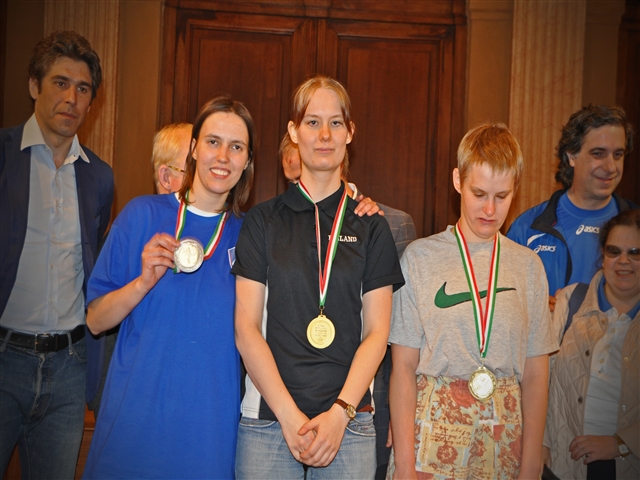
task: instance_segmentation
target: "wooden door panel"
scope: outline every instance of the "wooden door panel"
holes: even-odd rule
[[[640,205],[640,148],[639,136],[640,128],[640,75],[638,75],[638,65],[640,65],[640,0],[627,0],[625,13],[623,16],[620,28],[618,48],[617,103],[624,108],[629,122],[635,126],[634,150],[625,154],[623,176],[616,192],[624,198],[630,200]]]
[[[315,21],[296,18],[278,18],[253,15],[219,13],[211,18],[189,18],[184,23],[184,43],[178,47],[187,67],[181,75],[177,73],[173,99],[173,121],[183,120],[192,122],[201,106],[218,93],[229,93],[235,99],[242,101],[249,109],[254,119],[257,132],[255,178],[249,206],[271,198],[283,190],[285,183],[277,156],[279,141],[286,130],[290,93],[293,85],[308,74],[313,68],[315,60]],[[303,60],[293,62],[294,56]]]
[[[246,0],[242,2],[215,0],[167,0],[165,7],[165,37],[161,97],[160,126],[171,121],[192,121],[199,106],[217,92],[226,91],[247,104],[254,117],[258,133],[256,176],[250,206],[283,191],[285,183],[276,154],[279,142],[286,129],[291,92],[303,79],[317,72],[331,75],[345,84],[352,98],[357,132],[350,150],[352,178],[363,191],[382,203],[407,211],[413,216],[419,235],[427,235],[441,230],[457,217],[456,195],[451,185],[451,171],[455,163],[455,150],[463,132],[466,55],[465,0],[438,0],[434,2],[419,2],[382,0],[374,5],[363,0]]]
[[[413,217],[419,236],[431,234],[444,228],[453,215],[450,199],[452,159],[451,150],[452,87],[453,71],[452,28],[398,24],[391,25],[368,22],[350,22],[329,21],[320,23],[320,36],[328,47],[320,54],[319,70],[335,77],[345,84],[351,97],[357,134],[349,148],[351,179],[368,195],[384,204],[406,211]]]

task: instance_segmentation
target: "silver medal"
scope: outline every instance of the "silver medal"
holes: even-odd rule
[[[475,371],[470,377],[468,386],[473,397],[482,402],[488,400],[495,392],[497,382],[495,375],[483,365]]]
[[[180,245],[174,253],[174,262],[179,272],[191,273],[199,269],[203,262],[204,256],[204,251],[202,245],[198,240],[190,238],[180,239]]]

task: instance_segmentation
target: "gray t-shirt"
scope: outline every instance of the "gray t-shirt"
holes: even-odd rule
[[[456,239],[450,225],[444,232],[415,241],[408,246],[401,260],[401,266],[406,282],[405,286],[394,294],[391,330],[389,342],[396,344],[420,349],[420,359],[416,374],[467,379],[481,364],[470,292]],[[535,253],[500,234],[501,245],[495,311],[484,365],[498,377],[516,376],[521,382],[526,358],[551,353],[559,348],[551,330],[551,320],[548,302],[548,287],[543,265]],[[493,242],[468,244],[484,311]]]

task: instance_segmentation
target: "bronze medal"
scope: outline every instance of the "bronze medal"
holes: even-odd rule
[[[204,251],[202,246],[199,241],[191,238],[185,238],[180,241],[180,245],[174,253],[174,262],[178,270],[182,272],[189,273],[197,271],[203,263],[204,255]]]
[[[483,365],[482,364],[471,376],[468,383],[469,390],[473,397],[482,402],[484,402],[491,398],[495,391],[497,382],[494,374]]]
[[[309,323],[307,330],[307,337],[310,344],[317,349],[323,349],[331,345],[335,337],[335,328],[333,324],[324,314],[321,314]]]

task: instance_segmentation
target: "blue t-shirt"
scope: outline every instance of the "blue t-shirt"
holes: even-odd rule
[[[572,273],[568,285],[580,282],[588,284],[598,269],[598,264],[600,260],[598,241],[600,229],[606,222],[618,213],[617,203],[611,199],[605,207],[597,210],[584,210],[574,205],[565,193],[560,198],[557,210],[557,219],[571,253],[572,263]]]
[[[230,214],[217,248],[212,256],[196,272],[175,274],[169,269],[156,285],[122,322],[108,374],[100,411],[85,470],[85,478],[233,478],[240,399],[239,356],[235,346],[233,317],[235,300],[235,278],[230,272],[236,243],[242,221]],[[127,284],[141,273],[141,254],[146,243],[158,232],[174,234],[179,203],[173,194],[137,198],[130,202],[115,221],[88,284],[87,303]],[[195,237],[205,246],[214,230],[219,217],[206,217],[188,210],[183,237]]]

